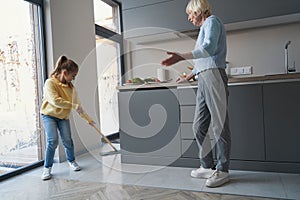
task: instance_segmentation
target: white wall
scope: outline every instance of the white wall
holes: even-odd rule
[[[240,67],[248,65],[253,66],[253,74],[249,76],[257,76],[269,74],[274,74],[285,73],[284,62],[284,46],[287,40],[291,40],[291,44],[289,47],[289,56],[290,64],[296,63],[296,71],[300,72],[300,58],[299,54],[300,46],[300,23],[293,23],[295,24],[290,24],[251,29],[236,31],[231,31],[227,33],[227,38],[228,48],[227,59],[230,63],[230,67]],[[191,39],[175,39],[173,40],[161,41],[157,42],[147,43],[147,45],[139,45],[131,44],[130,48],[131,54],[131,63],[127,64],[131,72],[127,74],[126,79],[129,79],[133,77],[139,77],[143,78],[151,76],[156,76],[156,68],[160,67],[160,61],[168,56],[165,53],[166,50],[182,52],[190,51],[194,48],[195,40]],[[185,61],[167,69],[172,69],[170,76],[171,78],[176,79],[177,75],[175,71],[180,73],[184,72],[189,72],[186,67],[192,64]]]
[[[98,124],[97,113],[99,109],[96,106],[98,102],[97,87],[95,43],[95,28],[93,16],[93,0],[45,0],[46,43],[47,49],[47,64],[49,71],[52,71],[58,57],[63,54],[70,58],[79,64],[80,71],[74,83],[78,91],[83,107]],[[76,112],[72,112],[70,118],[76,155],[83,153],[99,144],[100,140],[99,136],[87,123],[80,119]],[[59,151],[59,157],[60,161],[63,161],[65,157],[63,148],[60,144]]]
[[[186,67],[194,65],[190,61],[186,61],[178,63],[173,66],[165,67],[160,64],[162,60],[163,60],[170,56],[166,54],[167,51],[184,52],[189,51],[193,48],[195,44],[195,40],[190,38],[186,38],[182,39],[178,38],[179,39],[170,40],[163,42],[162,41],[158,42],[153,42],[142,45],[133,43],[130,44],[128,52],[129,52],[130,58],[126,57],[132,61],[128,64],[127,62],[126,76],[125,80],[126,79],[130,79],[135,77],[144,78],[153,77],[157,77],[157,68],[163,68],[167,70],[167,79],[172,78],[174,82],[180,73],[181,74],[184,72],[188,73],[191,71]]]
[[[227,59],[232,67],[240,67],[246,65],[253,66],[253,76],[263,75],[270,74],[276,74],[285,73],[284,62],[284,49],[285,43],[289,40],[291,41],[291,45],[288,47],[290,64],[291,66],[295,60],[296,66],[296,71],[299,72],[300,70],[300,23],[295,23],[293,24],[281,25],[262,28],[252,29],[240,31],[235,31],[227,33],[228,46],[228,50]]]

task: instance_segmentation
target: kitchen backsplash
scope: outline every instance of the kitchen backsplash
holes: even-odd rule
[[[295,23],[293,24],[289,24],[243,30],[233,31],[227,32],[227,44],[228,48],[227,59],[229,68],[226,72],[230,73],[230,68],[236,68],[248,66],[252,66],[251,75],[238,75],[238,77],[249,76],[258,76],[270,74],[278,74],[285,73],[284,60],[284,47],[287,41],[292,41],[288,48],[289,56],[289,65],[296,65],[296,72],[300,72],[300,36],[300,23]],[[135,77],[145,78],[150,77],[157,77],[157,68],[163,68],[167,70],[166,79],[172,78],[174,80],[181,74],[190,72],[188,67],[193,65],[192,61],[181,62],[170,67],[165,67],[161,66],[160,62],[167,57],[166,51],[184,52],[191,51],[194,47],[196,38],[183,38],[179,37],[174,39],[159,41],[153,41],[142,44],[130,43],[126,48],[129,53],[126,58],[126,72],[125,79],[129,79]]]

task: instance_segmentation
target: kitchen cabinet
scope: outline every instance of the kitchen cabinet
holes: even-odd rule
[[[124,0],[122,4],[122,10],[126,10],[135,8],[147,6],[160,3],[170,1],[174,1],[172,0]]]
[[[179,158],[181,154],[181,145],[179,119],[179,106],[177,98],[177,93],[176,89],[160,88],[161,89],[149,90],[140,90],[119,92],[118,96],[119,104],[120,132],[120,143],[122,151],[121,158],[122,162],[127,163],[150,164],[154,164],[167,165],[173,162]]]
[[[232,141],[231,150],[231,159],[236,160],[250,160],[261,161],[265,160],[265,149],[263,117],[262,84],[254,84],[252,85],[247,85],[229,86],[229,101],[228,105],[229,119],[231,134]]]
[[[123,3],[123,22],[125,33],[125,38],[138,37],[147,35],[163,33],[177,31],[181,32],[198,30],[199,29],[187,20],[187,15],[185,10],[189,0],[153,0],[149,1],[143,0],[125,0]],[[212,13],[217,16],[226,24],[256,20],[274,17],[286,16],[300,13],[300,0],[287,0],[283,1],[265,0],[209,0],[212,7]],[[146,29],[150,27],[156,27],[156,29]],[[277,24],[273,20],[272,25]],[[251,27],[255,27],[255,24],[251,24]]]
[[[300,12],[300,0],[287,0],[283,1],[265,0],[222,0],[224,1],[216,0],[209,0],[214,14],[220,17],[225,24],[246,21],[250,20],[254,20],[272,17],[276,17],[286,15],[294,14]]]
[[[262,84],[255,84],[251,85],[247,85],[229,86],[229,99],[228,108],[232,142],[231,159],[236,160],[250,160],[261,161],[265,160],[265,145],[264,136],[263,113],[262,88]],[[194,138],[192,130],[192,125],[196,100],[196,96],[197,88],[184,88],[182,89],[178,89],[178,95],[181,113],[180,117],[181,127],[181,137],[184,141],[181,149],[187,149],[186,152],[183,152],[183,157],[189,157],[198,158],[198,149],[195,142],[194,143],[188,141]],[[188,143],[191,147],[186,148]]]
[[[281,83],[265,84],[263,87],[264,113],[265,133],[266,143],[266,161],[283,162],[300,162],[300,150],[299,146],[300,136],[300,92],[300,82],[291,82],[287,83]]]
[[[199,150],[196,140],[182,140],[182,149],[184,149],[183,154],[182,152],[182,157],[185,158],[194,158],[198,159],[199,157]]]
[[[193,87],[184,87],[182,88],[178,88],[178,98],[180,106],[180,122],[182,146],[182,158],[188,158],[200,160],[199,159],[199,149],[196,141],[194,135],[192,128],[194,117],[196,102],[197,88]],[[216,158],[215,154],[216,156],[215,148],[212,149],[214,159]],[[215,143],[212,138],[211,141],[212,145],[212,147]],[[199,167],[199,161],[196,163],[195,167]]]
[[[181,133],[182,157],[185,158],[193,158],[198,159],[199,157],[199,151],[194,135],[192,128],[193,121],[195,108],[197,88],[188,87],[186,88],[178,88],[178,97],[180,108],[180,123]]]
[[[144,6],[136,7],[131,9],[123,10],[123,22],[125,33],[125,38],[137,37],[147,35],[163,33],[177,31],[181,31],[199,29],[187,20],[187,15],[185,10],[188,0],[172,0],[170,1],[164,1],[153,4],[148,4]]]
[[[251,170],[300,173],[300,150],[298,146],[300,139],[300,127],[299,123],[300,115],[300,84],[299,80],[277,82],[273,80],[261,81],[245,84],[230,84],[228,108],[232,142],[231,147],[231,154],[230,169],[243,170]],[[119,92],[120,142],[122,151],[121,161],[125,163],[132,163],[189,167],[199,167],[199,151],[192,128],[196,99],[197,85],[171,87],[171,88],[158,87],[133,90],[127,89]],[[217,154],[213,148],[214,159]]]

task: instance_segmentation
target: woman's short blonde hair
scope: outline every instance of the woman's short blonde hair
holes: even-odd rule
[[[192,12],[196,14],[197,15],[202,14],[200,15],[206,16],[206,17],[211,15],[211,8],[209,2],[206,0],[190,0],[186,8],[186,13],[189,14]]]

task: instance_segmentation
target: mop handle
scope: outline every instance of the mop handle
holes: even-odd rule
[[[106,136],[94,125],[96,124],[90,123],[89,124],[104,138],[104,140],[115,150],[113,151],[118,151],[112,144]],[[88,113],[81,113],[80,116],[86,120],[88,119],[86,118],[89,118],[87,114]]]
[[[91,124],[92,128],[93,126],[94,128],[104,139],[115,151],[118,151],[112,144],[106,136],[93,124]]]

